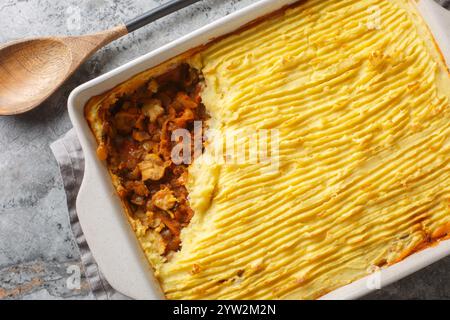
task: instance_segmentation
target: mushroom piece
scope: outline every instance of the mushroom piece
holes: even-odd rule
[[[191,98],[191,97],[184,92],[178,92],[176,96],[176,102],[180,104],[183,108],[188,109],[194,109],[198,107],[198,103],[192,99]]]
[[[138,118],[139,117],[135,114],[130,113],[126,111],[121,111],[116,114],[114,119],[115,123],[115,126],[119,132],[119,133],[123,134],[127,134],[131,133],[132,130]]]
[[[127,181],[125,184],[125,188],[129,191],[131,191],[135,193],[137,195],[143,197],[145,197],[149,195],[149,191],[144,182],[140,181]]]
[[[159,85],[155,79],[151,79],[148,84],[147,87],[148,91],[150,91],[152,93],[157,93],[159,88]]]

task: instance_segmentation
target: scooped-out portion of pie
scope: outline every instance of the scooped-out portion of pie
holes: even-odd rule
[[[167,61],[90,100],[85,109],[86,117],[99,144],[97,153],[108,169],[127,216],[168,299],[314,299],[376,271],[450,236],[450,75],[444,60],[414,2],[406,0],[308,0],[289,6],[229,35]],[[237,160],[238,149],[245,157]]]

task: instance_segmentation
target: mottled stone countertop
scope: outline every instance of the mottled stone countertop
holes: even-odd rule
[[[71,271],[80,266],[78,251],[69,227],[64,193],[57,165],[48,146],[71,128],[66,107],[67,96],[78,85],[204,25],[251,3],[256,0],[206,0],[200,3],[164,19],[114,43],[99,52],[91,59],[53,96],[36,110],[20,116],[0,118],[0,299],[93,299],[86,281],[82,279],[80,288],[72,289],[67,286]],[[164,1],[146,0],[0,0],[0,43],[24,37],[47,35],[81,34],[104,29],[139,14]],[[372,294],[369,298],[410,299],[450,298],[450,258],[447,258],[389,287]]]

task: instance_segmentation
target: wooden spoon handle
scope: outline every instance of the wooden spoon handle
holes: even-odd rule
[[[139,16],[131,20],[125,24],[128,31],[130,33],[150,23],[170,14],[181,9],[200,1],[201,0],[172,0],[167,3],[162,5]]]

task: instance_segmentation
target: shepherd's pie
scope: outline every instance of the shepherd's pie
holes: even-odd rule
[[[412,0],[308,0],[280,10],[234,33],[188,52],[141,74],[90,101],[84,111],[99,144],[98,155],[107,165],[130,222],[168,299],[314,299],[396,262],[447,237],[450,231],[450,76],[443,58]],[[213,130],[221,135],[234,130],[246,131],[277,130],[279,137],[278,170],[267,170],[267,162],[243,163],[209,161],[214,140],[204,139],[199,149],[192,144],[192,151],[198,155],[191,164],[175,164],[170,151],[178,144],[170,138],[175,129],[195,130],[194,122],[201,122],[203,130]],[[236,143],[251,148],[243,135]]]

